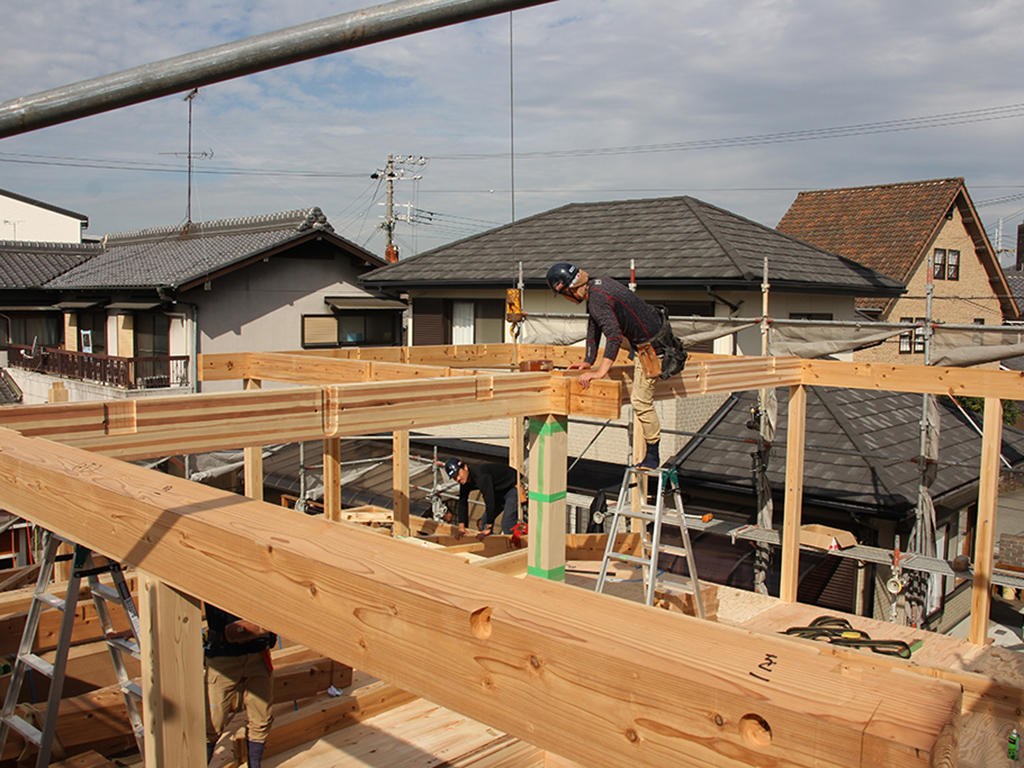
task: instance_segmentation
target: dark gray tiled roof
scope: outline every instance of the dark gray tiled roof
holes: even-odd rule
[[[92,243],[35,243],[15,241],[0,241],[0,289],[30,289],[39,288],[49,281],[57,277],[101,252],[100,245]]]
[[[337,236],[319,208],[314,208],[262,216],[193,224],[187,228],[168,227],[111,235],[105,238],[102,253],[46,284],[45,288],[62,290],[175,287],[207,277],[213,273],[316,232],[329,233],[371,263],[380,264],[380,260],[356,245]]]
[[[522,261],[524,282],[530,286],[542,286],[549,265],[559,261],[572,261],[591,274],[629,279],[631,258],[635,260],[637,281],[640,286],[760,289],[764,256],[768,256],[770,281],[774,290],[819,290],[856,295],[898,295],[904,287],[900,282],[843,258],[690,196],[568,205],[433,250],[368,273],[362,280],[368,285],[398,289],[430,285],[513,285],[518,278],[518,265]]]
[[[880,515],[902,517],[917,505],[918,465],[913,460],[919,455],[922,396],[918,394],[821,387],[808,388],[804,484],[804,500]],[[950,400],[938,398],[941,423],[938,473],[930,491],[936,503],[978,480],[982,437]],[[684,448],[671,464],[682,458],[678,473],[692,482],[719,486],[753,494],[751,463],[752,444],[733,440],[707,439]],[[757,433],[745,426],[757,397],[756,392],[743,392],[725,406],[719,424],[712,419],[702,431],[723,437],[756,439]],[[785,445],[787,437],[788,389],[779,389],[778,428],[768,476],[777,495],[785,488]],[[1003,431],[1003,456],[1016,467],[1024,461],[1024,433],[1006,426]],[[823,449],[843,451],[831,454]]]

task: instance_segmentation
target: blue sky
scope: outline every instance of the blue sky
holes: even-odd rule
[[[193,106],[195,166],[192,220],[238,217],[320,206],[341,234],[380,254],[383,187],[369,177],[392,154],[429,158],[396,186],[396,203],[411,203],[432,224],[398,224],[398,242],[404,256],[569,203],[689,194],[773,227],[800,190],[963,176],[992,239],[1004,217],[1004,247],[1012,248],[1024,210],[1021,138],[1024,127],[1024,47],[1019,44],[1024,5],[1016,0],[965,3],[948,0],[854,0],[832,4],[814,0],[560,0],[504,15],[393,40],[202,88]],[[363,0],[103,0],[8,4],[0,37],[5,56],[0,102],[239,39],[369,7]],[[187,210],[188,105],[180,94],[0,140],[0,187],[85,214],[91,235],[182,223]]]

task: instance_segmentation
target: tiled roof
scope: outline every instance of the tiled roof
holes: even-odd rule
[[[781,291],[828,287],[828,292],[891,297],[900,294],[903,284],[861,265],[694,198],[678,197],[567,205],[424,253],[368,273],[362,280],[367,285],[397,289],[431,285],[512,285],[517,280],[520,261],[525,285],[542,286],[550,264],[560,261],[572,261],[592,274],[629,279],[631,259],[635,260],[637,283],[642,286],[760,289],[764,256],[769,258],[769,275],[773,290]]]
[[[1024,272],[1006,269],[1004,273],[1012,295],[1019,307],[1024,308]]]
[[[801,192],[777,226],[779,231],[846,257],[906,283],[917,269],[945,216],[965,187],[963,177],[918,182]],[[882,306],[884,302],[864,302],[868,306]]]
[[[102,251],[98,243],[36,243],[16,241],[0,241],[0,289],[30,289],[39,288],[49,281],[65,273],[76,266],[97,255]]]
[[[911,513],[916,503],[919,474],[915,460],[920,450],[921,396],[916,394],[826,387],[808,388],[804,480],[805,502],[824,503],[873,514],[899,517]],[[947,398],[937,398],[941,423],[938,473],[930,491],[937,503],[978,481],[982,439],[976,427]],[[740,441],[709,438],[683,449],[673,463],[683,456],[678,473],[696,483],[753,493],[751,474],[751,444]],[[700,431],[727,438],[757,438],[746,425],[758,394],[744,391],[723,407],[720,420],[713,419]],[[768,476],[777,494],[785,488],[786,470],[784,445],[787,438],[788,391],[777,389],[779,400],[778,428]],[[1024,432],[1004,427],[1002,453],[1015,467],[1024,462]]]
[[[90,289],[176,287],[197,280],[314,232],[328,233],[340,240],[319,207],[261,216],[192,224],[186,228],[167,227],[110,235],[105,237],[101,254],[45,284],[48,289]],[[383,262],[353,243],[345,242],[354,252],[375,265]]]

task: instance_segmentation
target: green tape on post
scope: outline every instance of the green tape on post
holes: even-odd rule
[[[566,570],[564,565],[551,569],[543,569],[532,565],[527,567],[527,574],[533,576],[550,580],[564,582]]]

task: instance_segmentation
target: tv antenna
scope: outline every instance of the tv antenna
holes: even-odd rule
[[[192,161],[196,158],[212,158],[214,153],[212,149],[205,152],[193,152],[193,101],[199,93],[199,88],[194,88],[184,97],[184,101],[188,102],[188,153],[160,153],[169,154],[178,157],[186,157],[188,162],[188,188],[185,230],[192,224],[191,210],[193,177],[194,170]]]

